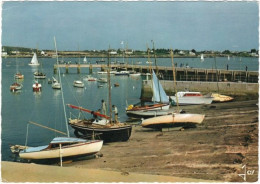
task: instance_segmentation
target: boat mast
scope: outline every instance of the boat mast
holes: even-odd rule
[[[179,104],[177,94],[176,80],[175,67],[173,59],[173,51],[171,48],[170,55],[171,53],[172,66],[173,72],[174,86],[176,99],[177,107],[177,111],[180,112],[179,109]]]
[[[109,45],[108,54],[108,60],[107,65],[108,69],[107,70],[108,84],[109,99],[109,114],[110,112],[109,117],[109,123],[112,123],[112,111],[111,96],[111,87],[110,72],[110,54],[109,49],[110,51],[110,47]]]
[[[61,87],[61,93],[63,105],[63,107],[65,119],[66,128],[67,132],[67,136],[70,137],[68,125],[67,121],[67,117],[66,112],[64,100],[63,89],[61,79],[59,66],[58,61],[58,55],[56,43],[56,39],[54,36],[54,41],[56,53],[56,60],[58,67],[58,74]]]

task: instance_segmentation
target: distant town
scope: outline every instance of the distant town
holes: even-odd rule
[[[58,51],[59,58],[60,57],[107,57],[109,51],[110,57],[134,57],[143,58],[148,57],[148,52],[149,51],[145,50],[122,49],[99,50],[93,50],[71,51]],[[234,56],[239,57],[259,57],[259,50],[253,49],[246,51],[229,51],[231,50],[217,51],[208,50],[202,51],[197,51],[194,49],[188,50],[174,49],[174,57],[199,57],[203,54],[204,57],[225,57],[230,56],[230,57]],[[2,57],[32,57],[33,53],[37,53],[38,57],[56,57],[56,52],[53,50],[40,50],[33,48],[16,47],[8,46],[2,46]],[[160,58],[164,58],[170,57],[170,49],[155,49],[156,57]],[[154,57],[154,49],[149,50],[150,57]]]

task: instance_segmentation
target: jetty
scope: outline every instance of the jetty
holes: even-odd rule
[[[232,70],[216,69],[210,69],[179,67],[175,67],[176,81],[196,81],[219,82],[241,82],[254,83],[258,83],[258,75],[259,77],[258,71]],[[111,68],[120,69],[133,70],[137,72],[144,73],[150,73],[151,69],[155,70],[158,75],[160,80],[173,80],[172,67],[164,66],[157,66],[141,65],[119,64],[111,64],[110,66]],[[107,68],[107,64],[60,64],[58,65],[54,65],[54,73],[56,73],[58,68],[65,68],[65,73],[68,74],[70,69],[75,68],[77,69],[77,73],[81,73],[83,68],[88,68],[91,74],[94,68],[100,68],[101,71],[105,71]]]

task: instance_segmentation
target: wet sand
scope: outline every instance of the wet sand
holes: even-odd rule
[[[180,107],[188,113],[202,113],[206,114],[205,120],[196,128],[185,129],[181,132],[179,127],[169,131],[162,132],[144,128],[140,126],[134,126],[130,140],[127,142],[111,143],[104,145],[101,152],[104,156],[97,159],[70,163],[67,167],[71,166],[89,168],[99,168],[123,172],[130,172],[181,177],[210,180],[229,181],[235,181],[240,182],[244,179],[237,175],[243,173],[242,166],[246,164],[247,169],[254,170],[254,175],[247,175],[247,181],[257,181],[258,175],[258,111],[257,100],[250,101],[221,103],[206,105]]]
[[[79,182],[116,182],[120,181],[125,182],[192,182],[200,182],[196,179],[215,181],[229,181],[242,182],[245,180],[238,174],[245,174],[242,166],[246,165],[247,172],[246,181],[250,182],[254,182],[258,180],[258,111],[257,100],[251,100],[249,101],[233,102],[194,106],[180,107],[188,113],[204,113],[206,116],[202,124],[198,125],[197,128],[181,129],[180,127],[168,130],[162,132],[151,129],[143,128],[137,125],[133,127],[131,138],[128,142],[122,142],[105,144],[99,154],[103,156],[93,159],[76,161],[71,163],[64,164],[63,168],[56,166],[44,166],[32,164],[26,164],[24,172],[28,173],[30,171],[31,176],[29,181],[39,181],[52,182],[56,181]],[[20,163],[2,163],[2,176],[3,180],[10,181],[11,173],[16,173],[17,177],[12,177],[17,181],[22,181],[23,175],[18,173],[23,173],[23,169],[19,171],[16,166],[12,167],[10,165],[15,164],[21,166]],[[41,167],[46,167],[50,169],[48,174],[42,175],[43,171]],[[251,176],[247,171],[254,171]],[[93,177],[92,173],[100,173]],[[42,177],[47,178],[47,180],[42,180]]]

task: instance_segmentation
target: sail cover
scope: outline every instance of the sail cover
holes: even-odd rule
[[[154,102],[169,103],[169,99],[161,85],[157,77],[154,72],[153,70],[153,78],[152,82],[153,94],[153,100]]]

